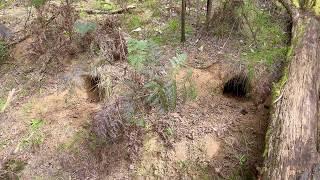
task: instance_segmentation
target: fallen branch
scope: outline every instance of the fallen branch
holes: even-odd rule
[[[271,104],[275,104],[283,97],[283,93],[279,94],[281,95]]]
[[[10,103],[13,99],[13,96],[16,90],[15,89],[14,87],[9,93],[7,98],[6,102],[0,110],[0,113],[3,113],[7,107],[8,107]]]
[[[15,46],[15,45],[20,43],[24,41],[30,37],[32,35],[29,34],[17,40],[12,42],[7,45],[9,47]]]
[[[129,11],[130,10],[134,9],[137,7],[134,5],[130,5],[124,8],[119,9],[112,11],[99,10],[83,9],[82,9],[78,11],[86,12],[88,14],[121,14]]]

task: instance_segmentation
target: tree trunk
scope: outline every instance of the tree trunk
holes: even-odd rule
[[[186,8],[186,0],[182,0],[182,4],[181,19],[181,42],[185,42],[186,38],[185,37],[185,24]]]
[[[206,26],[207,30],[209,30],[211,17],[212,15],[212,0],[207,0],[207,6],[206,21]]]
[[[197,20],[196,25],[197,29],[200,25],[200,19],[201,5],[201,1],[199,0],[197,0],[196,5],[196,20]]]
[[[303,179],[307,180],[312,179],[316,180],[320,179],[320,158],[317,146],[319,138],[319,108],[320,72],[320,23],[316,18],[309,14],[305,14],[297,11],[292,14],[293,23],[292,38],[292,46],[288,53],[289,66],[288,73],[288,79],[282,90],[281,96],[274,105],[274,109],[267,135],[266,153],[264,167],[262,174],[265,179],[281,180],[294,179]]]

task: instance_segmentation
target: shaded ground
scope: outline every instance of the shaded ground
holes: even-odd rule
[[[17,176],[23,179],[139,179],[147,178],[152,179],[216,179],[222,178],[233,179],[240,177],[247,179],[256,176],[262,161],[265,131],[268,117],[268,109],[257,105],[249,98],[239,98],[229,97],[222,94],[223,84],[235,73],[230,71],[241,67],[238,59],[239,53],[229,43],[210,38],[205,38],[196,43],[192,39],[182,47],[177,47],[185,51],[189,56],[188,60],[193,72],[192,79],[195,83],[197,98],[183,103],[179,102],[176,110],[167,114],[160,114],[154,110],[146,117],[145,134],[142,147],[137,161],[132,162],[128,160],[126,152],[127,145],[122,143],[101,147],[97,139],[91,136],[90,129],[93,114],[99,110],[101,104],[93,102],[89,96],[84,76],[89,73],[89,68],[93,60],[86,54],[59,62],[51,63],[44,74],[40,74],[36,71],[41,67],[42,63],[35,63],[26,56],[27,52],[28,40],[22,42],[13,50],[14,58],[0,67],[0,99],[5,102],[9,91],[15,88],[17,92],[14,99],[5,112],[0,114],[0,169],[2,174],[8,173],[13,177]],[[176,55],[172,47],[163,47],[167,50],[164,59]],[[176,79],[181,82],[188,69],[182,69]],[[158,124],[158,131],[149,125]],[[33,126],[40,120],[42,125]],[[7,162],[13,162],[9,167]]]

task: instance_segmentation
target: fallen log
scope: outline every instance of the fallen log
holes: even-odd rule
[[[112,11],[100,10],[86,9],[82,9],[78,11],[86,12],[86,13],[91,15],[94,14],[121,14],[128,11],[135,9],[137,7],[134,5],[130,5],[124,8],[119,9]]]
[[[263,179],[281,180],[294,179],[308,180],[312,179],[316,180],[320,179],[320,157],[318,144],[320,127],[319,118],[319,101],[320,79],[320,23],[315,16],[311,14],[298,9],[294,9],[290,1],[283,0],[282,3],[291,15],[293,23],[292,38],[291,47],[288,53],[288,59],[289,65],[288,69],[287,80],[282,90],[281,97],[275,102],[273,114],[271,118],[269,127],[266,138],[267,140],[264,167],[262,173]]]

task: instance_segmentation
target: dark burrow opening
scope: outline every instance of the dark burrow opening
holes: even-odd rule
[[[245,75],[237,75],[235,76],[234,76],[224,84],[223,90],[223,94],[226,95],[234,97],[247,97],[248,93],[250,89],[249,81],[247,76]]]
[[[100,77],[99,76],[85,75],[84,78],[85,82],[85,86],[87,93],[89,102],[100,102],[104,97],[103,89],[100,88],[99,85],[101,81]]]

